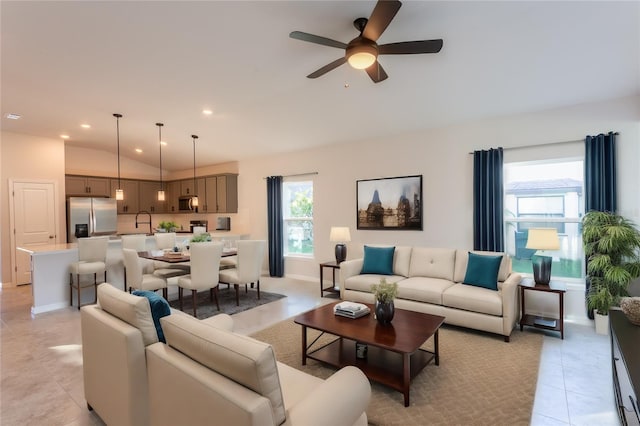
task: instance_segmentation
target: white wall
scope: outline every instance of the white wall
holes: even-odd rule
[[[10,284],[12,279],[10,227],[9,205],[9,179],[32,179],[54,181],[57,187],[56,213],[58,226],[57,237],[57,242],[65,242],[66,228],[64,193],[64,144],[62,140],[44,138],[7,132],[1,132],[0,137],[0,227],[2,236],[1,245],[2,273],[2,285]]]
[[[638,197],[640,147],[640,96],[611,101],[499,118],[398,136],[389,139],[371,140],[255,159],[239,162],[239,214],[243,215],[249,224],[253,238],[266,238],[266,176],[318,172],[313,178],[314,194],[315,257],[312,261],[293,258],[286,259],[285,274],[318,277],[318,262],[333,259],[333,244],[329,242],[330,226],[350,226],[352,239],[348,256],[352,258],[356,251],[353,247],[365,243],[382,243],[444,247],[472,248],[472,156],[468,153],[474,150],[501,146],[505,148],[569,141],[583,140],[586,135],[618,130],[618,164],[619,212],[640,223],[640,203]],[[356,180],[373,178],[412,175],[423,174],[423,231],[361,231],[356,229]],[[559,144],[509,151],[504,156],[530,160],[552,156],[583,156],[581,144]],[[567,304],[576,307],[581,303],[577,294],[567,295]]]

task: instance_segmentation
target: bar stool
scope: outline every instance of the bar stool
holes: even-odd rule
[[[88,237],[88,238],[78,238],[78,261],[70,264],[70,306],[73,306],[73,290],[77,289],[78,310],[81,306],[81,290],[88,287],[88,285],[83,286],[80,280],[80,275],[94,274],[94,280],[93,286],[96,293],[94,303],[97,303],[97,272],[104,272],[104,283],[107,279],[106,264],[106,260],[108,244],[108,237]],[[74,274],[78,278],[74,283]]]

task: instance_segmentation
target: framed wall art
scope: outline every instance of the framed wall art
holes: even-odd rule
[[[397,177],[362,180],[357,180],[356,185],[357,207],[357,229],[386,230],[423,230],[422,187],[422,175]]]

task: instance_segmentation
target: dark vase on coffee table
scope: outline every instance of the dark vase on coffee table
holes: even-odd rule
[[[375,310],[376,320],[382,325],[389,325],[394,317],[395,309],[393,301],[387,302],[382,302],[376,301]]]

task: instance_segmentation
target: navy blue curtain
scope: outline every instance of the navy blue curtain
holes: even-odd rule
[[[282,193],[282,176],[269,176],[267,180],[268,239],[269,259],[269,268],[270,276],[275,277],[284,277],[283,233]]]
[[[474,174],[473,191],[474,201],[473,214],[474,250],[504,251],[503,214],[503,148],[474,151]]]
[[[615,148],[616,134],[611,132],[608,135],[600,134],[596,136],[586,136],[585,143],[585,162],[584,169],[585,175],[584,179],[585,193],[585,212],[593,210],[608,212],[615,212],[617,207],[616,186],[616,169]]]
[[[616,157],[615,148],[616,134],[612,132],[606,135],[600,134],[596,136],[586,136],[585,143],[584,183],[585,191],[585,212],[593,211],[615,212],[617,208],[616,165]],[[585,294],[585,302],[590,289],[590,281],[587,275]],[[587,313],[589,318],[593,319],[593,310],[587,307]],[[585,258],[585,269],[587,262]]]

